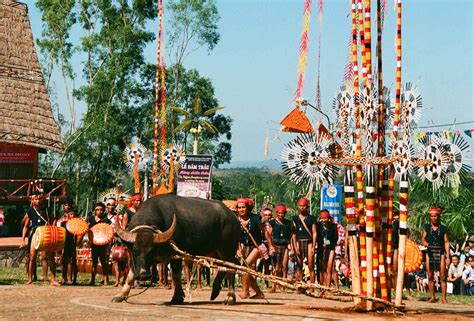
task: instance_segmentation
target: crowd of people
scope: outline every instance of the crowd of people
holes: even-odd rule
[[[347,230],[341,224],[334,221],[328,210],[322,208],[317,216],[310,214],[309,201],[305,198],[300,198],[296,205],[298,215],[288,217],[287,208],[284,204],[264,206],[259,213],[255,212],[253,199],[239,198],[236,202],[235,214],[240,222],[241,230],[240,240],[236,257],[240,260],[241,264],[264,273],[286,278],[290,281],[301,281],[316,282],[327,287],[343,285],[350,286],[349,254],[346,250]],[[436,300],[435,293],[438,289],[442,294],[442,302],[446,303],[446,293],[474,295],[474,236],[467,236],[463,243],[451,250],[448,228],[440,223],[441,209],[433,206],[430,210],[430,223],[425,225],[422,232],[423,262],[418,271],[405,275],[405,286],[407,290],[430,291],[430,303]],[[92,265],[90,283],[95,285],[100,260],[104,286],[108,284],[110,273],[115,275],[115,286],[119,285],[120,278],[124,282],[130,262],[125,245],[117,235],[107,244],[95,245],[91,242],[92,236],[89,229],[89,234],[79,237],[67,232],[64,250],[60,253],[53,251],[42,251],[40,255],[44,279],[57,286],[67,283],[77,284],[77,247],[85,246],[90,248]],[[27,209],[22,222],[22,246],[29,250],[28,278],[27,283],[31,284],[36,278],[36,258],[38,253],[32,244],[32,236],[37,228],[44,225],[56,225],[65,227],[67,220],[77,217],[78,213],[69,203],[64,204],[60,215],[56,215],[43,205],[43,195],[35,194],[31,201],[31,207]],[[142,203],[141,194],[134,194],[124,212],[118,212],[115,198],[108,199],[105,203],[97,203],[87,221],[90,228],[99,223],[106,223],[113,228],[118,224],[124,230]],[[243,273],[241,298],[264,298],[264,294],[253,276]],[[394,213],[393,229],[393,280],[396,280],[398,236],[399,232],[398,213]],[[153,267],[154,281],[162,283],[167,287],[171,286],[168,280],[166,263]],[[57,282],[55,256],[61,257],[62,279]],[[183,262],[184,269],[189,286],[191,276],[189,262]],[[197,287],[201,288],[201,268],[197,268]],[[270,293],[277,291],[277,285],[267,283]],[[205,270],[204,276],[209,284],[210,280],[210,270]],[[48,262],[52,277],[47,278]],[[122,253],[118,257],[113,253]]]

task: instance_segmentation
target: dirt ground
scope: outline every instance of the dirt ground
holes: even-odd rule
[[[187,297],[185,304],[178,306],[171,306],[165,303],[171,299],[172,291],[161,288],[151,288],[143,294],[130,298],[128,303],[112,303],[111,298],[118,293],[120,289],[110,286],[65,286],[59,287],[31,285],[6,285],[0,287],[0,320],[22,320],[95,319],[107,320],[158,319],[187,319],[240,320],[265,319],[286,320],[300,319],[339,320],[367,320],[397,318],[401,317],[411,320],[474,320],[474,306],[430,304],[423,302],[407,302],[407,310],[403,315],[391,313],[365,313],[349,312],[352,302],[342,302],[323,299],[317,299],[291,293],[283,294],[279,293],[273,294],[266,293],[267,300],[242,300],[238,299],[236,304],[231,306],[223,304],[226,294],[223,290],[215,302],[209,302],[210,290],[204,289],[198,292],[192,290],[192,298]],[[139,293],[140,289],[132,289],[131,295]]]

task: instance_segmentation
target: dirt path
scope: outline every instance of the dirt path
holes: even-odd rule
[[[291,320],[301,319],[332,320],[367,320],[384,319],[396,317],[392,314],[363,313],[347,312],[343,310],[352,306],[352,302],[342,302],[311,298],[290,293],[284,294],[266,294],[268,301],[262,300],[240,300],[234,305],[230,306],[224,305],[225,294],[224,290],[214,303],[209,301],[210,290],[203,290],[199,292],[192,291],[192,303],[188,298],[185,304],[180,306],[170,306],[165,303],[171,299],[172,292],[168,290],[153,288],[138,296],[130,298],[129,303],[112,303],[111,298],[118,293],[118,289],[110,286],[64,286],[59,288],[50,286],[20,286],[0,286],[0,320],[23,319],[29,320],[88,319],[116,320],[173,318],[178,319],[194,319],[198,318],[227,320],[260,319]],[[414,307],[415,302],[408,302],[409,311],[404,315],[404,319],[415,320],[463,320],[474,319],[474,306],[465,307],[458,305],[431,305],[417,301]],[[136,294],[140,290],[132,290],[132,294]]]

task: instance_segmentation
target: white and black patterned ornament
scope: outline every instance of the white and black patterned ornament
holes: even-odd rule
[[[418,167],[418,176],[423,180],[427,180],[431,182],[434,190],[440,188],[443,184],[443,177],[445,176],[447,167],[443,159],[442,148],[442,144],[440,139],[434,135],[427,135],[420,140],[421,143],[419,151],[419,158],[426,160],[430,162],[430,164],[423,166]]]
[[[405,85],[401,94],[401,102],[402,110],[407,107],[408,111],[408,125],[411,130],[413,130],[416,128],[421,116],[423,104],[422,103],[422,97],[416,85],[409,82],[405,84]],[[402,116],[402,122],[406,121]]]
[[[394,163],[395,177],[396,180],[400,181],[405,174],[409,175],[412,169],[412,159],[414,155],[414,149],[412,145],[408,142],[403,140],[392,141],[391,148],[391,156],[395,157],[396,156],[402,157]]]
[[[459,185],[462,177],[465,177],[469,172],[471,168],[466,162],[466,158],[465,156],[469,149],[469,145],[464,139],[464,138],[457,134],[454,134],[454,136],[441,139],[441,149],[443,160],[446,165],[446,172],[443,181],[444,185],[454,187]]]
[[[333,99],[333,108],[337,121],[336,126],[340,131],[344,131],[348,129],[350,125],[351,117],[354,107],[355,100],[354,96],[354,92],[352,84],[353,83],[347,82],[341,86],[339,91]]]
[[[138,163],[139,167],[143,167],[144,166],[148,163],[149,159],[149,154],[147,149],[141,144],[137,142],[133,142],[128,146],[125,149],[123,154],[125,163],[131,170],[133,170],[135,161],[135,154],[138,158]]]
[[[162,164],[166,170],[169,170],[171,163],[171,159],[173,158],[175,166],[184,164],[186,157],[185,159],[185,154],[184,150],[179,147],[175,145],[172,146],[163,151],[162,156]]]
[[[113,198],[116,200],[116,209],[115,207],[116,212],[120,213],[124,209],[124,205],[121,203],[125,203],[130,201],[131,197],[129,194],[119,192],[114,188],[105,191],[99,195],[98,200],[98,202],[106,203],[108,199]]]
[[[289,142],[284,148],[281,155],[282,161],[282,168],[292,181],[300,185],[306,185],[309,189],[321,187],[324,184],[332,184],[333,178],[338,172],[337,166],[323,163],[320,158],[329,158],[334,156],[334,146],[329,136],[324,134],[313,135],[309,134],[302,134],[295,139]]]

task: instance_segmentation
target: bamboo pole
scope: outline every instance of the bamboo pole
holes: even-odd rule
[[[396,307],[393,303],[377,298],[369,298],[349,291],[327,287],[314,283],[306,283],[301,281],[290,283],[287,279],[277,276],[260,273],[250,268],[214,258],[202,256],[193,255],[179,249],[173,242],[169,242],[169,245],[178,253],[178,257],[174,257],[184,259],[188,261],[192,261],[204,266],[209,267],[213,264],[217,266],[221,265],[229,270],[222,269],[222,271],[234,273],[234,272],[242,274],[247,273],[255,277],[270,281],[287,288],[294,290],[308,290],[315,289],[350,296],[381,303],[389,307]]]
[[[403,177],[400,183],[400,231],[398,255],[398,265],[397,278],[395,303],[401,306],[402,300],[403,283],[404,273],[405,246],[407,229],[406,222],[407,217],[408,189],[408,177],[406,177],[406,181]],[[396,92],[395,107],[393,131],[393,135],[395,139],[398,137],[398,128],[400,111],[401,91],[402,51],[402,31],[401,27],[402,19],[402,0],[397,0],[397,26],[396,49],[396,59],[397,63],[396,68]],[[403,224],[402,221],[402,214],[403,216]]]

